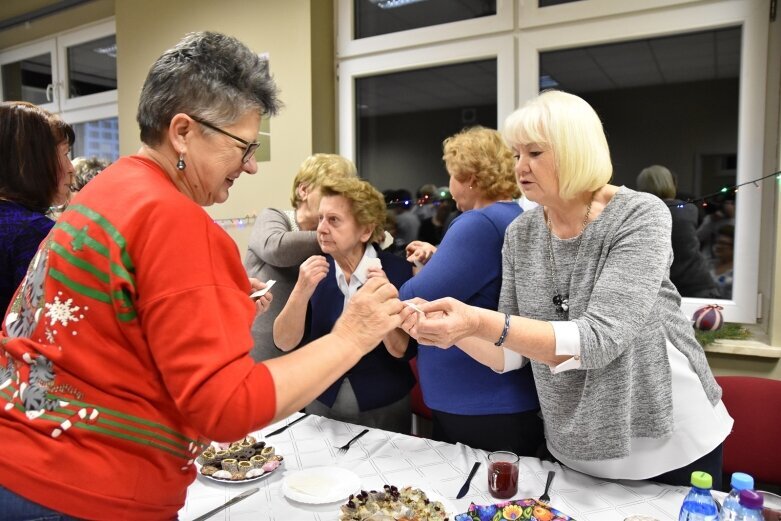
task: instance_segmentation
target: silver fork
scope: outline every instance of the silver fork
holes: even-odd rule
[[[346,453],[354,442],[364,435],[369,432],[369,429],[365,429],[355,436],[343,445],[337,448],[339,453]]]

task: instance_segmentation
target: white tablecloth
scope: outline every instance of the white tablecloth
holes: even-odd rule
[[[179,513],[180,520],[192,520],[218,506],[248,488],[259,487],[260,491],[210,518],[222,521],[330,521],[338,519],[340,503],[310,505],[294,502],[283,495],[281,485],[285,472],[320,466],[337,466],[349,469],[360,476],[364,490],[380,490],[385,483],[400,486],[412,485],[445,499],[454,510],[453,515],[466,511],[470,503],[489,504],[498,502],[490,496],[487,487],[487,453],[461,444],[455,445],[374,429],[358,440],[346,455],[340,455],[334,447],[341,445],[364,428],[316,416],[310,416],[284,432],[266,440],[285,458],[283,467],[263,479],[247,484],[220,484],[199,476],[189,488],[185,505]],[[662,521],[676,521],[687,489],[640,481],[607,481],[591,477],[551,463],[532,458],[521,458],[519,490],[514,499],[539,497],[543,491],[548,470],[556,470],[556,475],[551,488],[551,506],[581,521],[622,521],[629,515],[647,515]],[[455,497],[475,461],[483,462],[473,480],[468,495],[457,501]],[[284,421],[266,428],[262,432],[270,432],[301,415],[297,413]]]

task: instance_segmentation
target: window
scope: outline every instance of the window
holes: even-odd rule
[[[338,0],[337,54],[342,58],[360,55],[380,50],[395,51],[406,47],[452,40],[455,33],[462,37],[477,35],[488,35],[513,29],[513,0],[419,0],[411,2],[400,0]]]
[[[54,67],[56,63],[56,43],[52,40],[33,44],[0,53],[0,75],[2,75],[2,101],[25,101],[39,105],[49,111],[58,112],[59,108],[54,100],[54,85],[56,84]]]
[[[0,71],[3,101],[18,100],[28,101],[59,115],[74,126],[77,136],[73,155],[96,155],[113,162],[118,156],[119,148],[117,117],[117,103],[116,42],[114,21],[110,20],[56,35],[52,38],[12,49],[0,51]]]
[[[723,186],[736,186],[736,169],[716,171],[713,156],[736,158],[738,130],[741,27],[728,27],[606,44],[540,52],[540,89],[555,88],[579,95],[591,104],[600,115],[610,143],[614,168],[614,184],[636,187],[636,177],[644,168],[659,164],[669,169],[677,180],[678,200],[684,201],[706,194],[719,193]],[[720,196],[707,202],[681,206],[668,199],[673,217],[673,244],[675,259],[670,276],[684,298],[709,295],[709,271],[731,272],[732,257],[715,268],[716,260],[714,253],[717,227],[730,221],[734,224],[732,199],[722,201]],[[702,225],[698,240],[693,232],[692,222],[699,213],[699,220],[712,223],[714,233],[708,233],[711,225]],[[722,283],[722,298],[731,299],[731,287]]]
[[[449,179],[441,160],[443,140],[467,126],[480,125],[496,129],[497,119],[497,71],[496,58],[368,76],[356,79],[357,112],[355,121],[358,141],[356,164],[359,172],[379,190],[391,190],[424,184],[448,185]]]
[[[354,0],[355,24],[354,30],[356,38],[363,38],[457,21],[496,15],[496,0],[462,0],[455,2],[448,0]]]
[[[679,177],[680,191],[696,197],[722,186],[751,181],[765,174],[765,112],[769,0],[694,1],[690,0],[581,0],[568,2],[552,0],[496,0],[496,13],[470,19],[417,26],[374,35],[364,33],[355,1],[361,1],[362,11],[370,0],[338,0],[338,37],[340,153],[357,160],[361,173],[380,188],[406,188],[412,192],[431,175],[432,160],[415,147],[438,147],[425,153],[441,155],[441,138],[455,126],[475,122],[490,126],[477,104],[450,98],[471,83],[480,83],[478,93],[495,81],[497,127],[518,106],[545,88],[560,88],[580,95],[592,103],[603,117],[615,163],[615,182],[634,188],[637,174],[647,164],[668,163]],[[756,323],[757,311],[760,225],[763,183],[758,188],[750,185],[735,194],[734,284],[731,297],[720,300],[727,321]],[[450,102],[458,121],[447,123],[447,111],[425,110]],[[710,300],[684,298],[683,307],[688,314]],[[392,153],[401,166],[395,173],[379,157]],[[412,141],[398,131],[406,122]],[[401,108],[411,99],[417,107]],[[439,78],[444,84],[431,90]]]
[[[77,123],[73,124],[74,129],[76,136],[72,154],[75,157],[87,157],[96,156],[112,162],[118,159],[119,154],[118,149],[119,138],[118,131],[118,117],[108,118]]]

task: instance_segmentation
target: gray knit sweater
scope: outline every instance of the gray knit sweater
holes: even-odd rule
[[[285,305],[297,281],[300,264],[312,255],[321,254],[315,231],[295,231],[291,216],[280,210],[268,208],[263,210],[257,218],[250,237],[245,262],[245,267],[249,276],[257,278],[264,282],[271,280],[277,281],[271,290],[273,298],[270,308],[263,314],[257,316],[253,322],[252,334],[255,343],[250,355],[257,361],[262,361],[280,356],[285,353],[277,348],[273,340],[273,323]]]
[[[599,217],[587,226],[581,238],[563,240],[553,239],[556,274],[562,295],[569,293],[570,308],[568,317],[557,312],[552,302],[554,293],[548,247],[548,234],[542,207],[525,212],[508,227],[503,248],[503,284],[499,305],[500,311],[540,320],[573,320],[580,332],[582,368],[553,375],[546,364],[531,362],[544,417],[547,442],[555,451],[574,459],[599,460],[626,456],[630,450],[630,437],[669,437],[673,428],[673,410],[670,367],[666,351],[666,338],[688,358],[698,376],[710,401],[715,405],[722,396],[702,350],[695,338],[692,326],[680,308],[680,296],[668,277],[671,260],[671,214],[660,198],[621,187]]]

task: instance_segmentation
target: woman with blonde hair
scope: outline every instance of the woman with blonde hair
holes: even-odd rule
[[[255,360],[260,361],[278,357],[285,353],[275,346],[273,336],[273,324],[286,302],[297,280],[299,265],[311,256],[321,253],[316,236],[320,195],[319,185],[329,178],[356,177],[356,168],[352,161],[339,155],[319,153],[308,157],[301,165],[293,181],[291,199],[292,210],[264,209],[257,218],[250,237],[244,264],[249,276],[264,281],[274,280],[275,284],[271,292],[275,298],[270,303],[268,311],[256,317],[251,328],[254,344],[251,354]]]
[[[443,142],[443,159],[450,178],[449,188],[458,209],[464,212],[452,222],[438,248],[416,241],[407,247],[410,260],[425,263],[424,268],[400,288],[400,299],[419,297],[428,301],[449,296],[476,307],[497,310],[502,279],[501,251],[506,228],[523,211],[514,201],[520,193],[514,174],[512,153],[498,131],[476,126],[448,138]],[[543,441],[542,426],[533,378],[529,366],[500,375],[458,349],[442,350],[422,342],[418,349],[418,372],[424,400],[433,413],[433,438],[442,441],[460,443],[487,450],[509,450],[522,455],[535,456]]]
[[[498,311],[475,307],[451,298],[420,304],[426,318],[411,314],[402,326],[422,343],[448,348],[454,345],[495,370],[504,372],[530,360],[545,424],[547,448],[557,461],[580,472],[611,479],[651,479],[675,485],[687,485],[693,470],[708,471],[719,488],[722,464],[722,444],[733,422],[720,399],[722,395],[688,319],[680,307],[680,295],[669,280],[671,215],[660,198],[609,184],[612,173],[610,154],[601,121],[591,106],[580,97],[559,91],[546,91],[509,116],[503,132],[517,159],[515,170],[525,196],[541,205],[523,214],[508,227],[503,248],[503,277]]]
[[[328,334],[356,292],[371,278],[386,278],[398,288],[411,277],[411,265],[399,257],[380,251],[377,245],[383,240],[386,212],[384,197],[366,181],[353,178],[328,178],[320,186],[321,195],[317,239],[324,255],[313,255],[301,264],[298,279],[285,306],[274,322],[274,341],[280,349],[287,351]],[[307,407],[308,412],[340,420],[409,434],[411,424],[409,392],[416,381],[403,354],[416,343],[402,330],[396,329],[385,335],[381,342]]]

